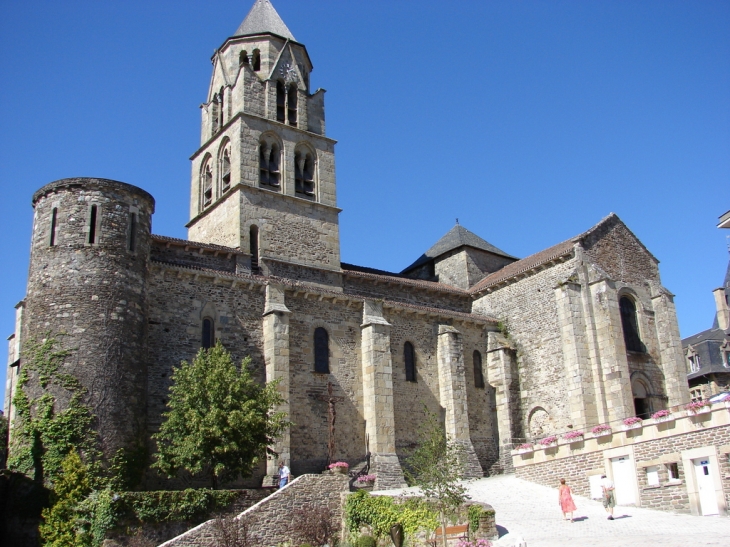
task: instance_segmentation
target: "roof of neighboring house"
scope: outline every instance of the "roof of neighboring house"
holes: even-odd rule
[[[403,270],[401,273],[407,272],[435,258],[453,250],[465,246],[471,247],[505,257],[517,260],[517,258],[506,253],[457,223],[451,230],[450,230],[413,263]]]

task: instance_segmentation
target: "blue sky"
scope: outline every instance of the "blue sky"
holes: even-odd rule
[[[451,228],[458,217],[461,224],[508,253],[521,258],[582,232],[615,211],[660,260],[663,284],[675,293],[682,337],[710,327],[714,311],[711,290],[721,284],[728,263],[727,232],[716,229],[717,218],[730,208],[730,5],[727,1],[537,2],[272,0],[277,10],[313,60],[312,88],[326,88],[327,134],[337,140],[337,176],[343,261],[399,272]],[[25,293],[34,190],[49,182],[70,176],[95,176],[120,180],[145,188],[158,200],[153,232],[185,239],[189,197],[190,157],[199,144],[199,104],[204,102],[211,72],[210,55],[237,29],[253,0],[55,1],[1,0],[0,5],[0,230],[0,251],[5,259],[0,297],[0,334],[12,334],[14,306]]]

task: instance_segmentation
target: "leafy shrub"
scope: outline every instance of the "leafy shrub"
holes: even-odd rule
[[[334,516],[329,507],[325,506],[311,507],[313,506],[303,506],[296,510],[293,516],[293,539],[318,547],[326,544],[332,545],[338,534],[339,529]]]
[[[369,535],[362,535],[358,537],[356,543],[356,547],[376,547],[376,541],[374,537]]]

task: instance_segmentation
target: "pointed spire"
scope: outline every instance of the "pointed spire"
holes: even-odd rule
[[[256,0],[250,11],[233,36],[252,35],[270,33],[295,41],[296,40],[269,0]]]

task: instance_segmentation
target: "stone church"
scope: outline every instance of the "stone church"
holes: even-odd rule
[[[43,186],[33,196],[34,219],[27,295],[17,306],[15,333],[10,338],[8,402],[22,364],[22,341],[63,332],[63,345],[74,350],[65,365],[86,387],[105,452],[149,438],[160,426],[173,368],[219,340],[239,360],[250,354],[259,381],[278,380],[293,427],[272,447],[296,474],[322,471],[328,457],[330,399],[336,407],[335,458],[357,464],[367,461],[380,489],[402,484],[403,457],[416,444],[424,407],[441,417],[448,436],[462,445],[469,456],[464,475],[474,477],[511,470],[514,443],[643,414],[689,401],[685,367],[672,294],[661,283],[657,260],[614,213],[570,239],[522,259],[497,248],[458,224],[398,274],[340,262],[334,142],[325,132],[325,90],[310,90],[311,59],[268,0],[257,0],[241,25],[215,52],[208,96],[202,107],[200,148],[193,154],[187,241],[151,233],[154,197],[136,186],[106,179],[68,178]],[[275,460],[254,479],[275,471]],[[161,484],[150,477],[148,488]]]

